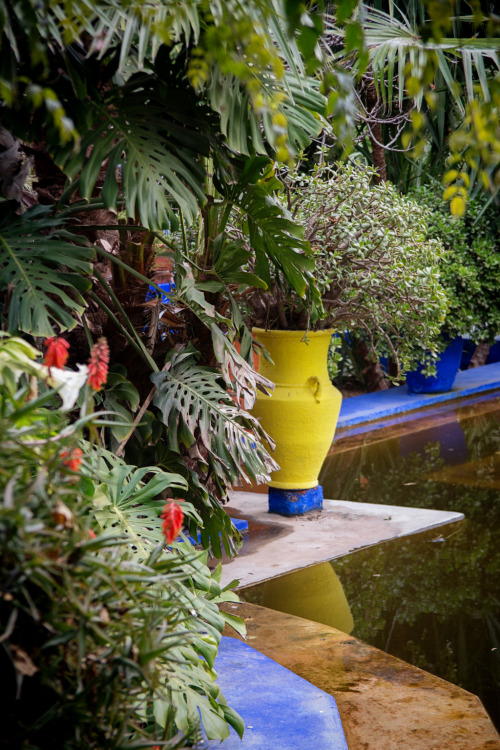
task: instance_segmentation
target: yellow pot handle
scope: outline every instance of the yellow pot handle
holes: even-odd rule
[[[309,378],[308,383],[309,386],[313,392],[316,403],[320,403],[322,396],[322,389],[320,380],[317,376],[313,376]]]

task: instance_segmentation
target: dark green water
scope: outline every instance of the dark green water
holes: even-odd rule
[[[464,512],[467,520],[363,550],[329,563],[340,580],[354,621],[353,635],[406,661],[463,687],[480,697],[496,725],[500,728],[500,401],[496,398],[471,407],[444,414],[442,423],[411,423],[411,432],[329,456],[320,478],[327,498]],[[263,598],[263,585],[242,591],[247,600],[257,602]],[[286,588],[293,593],[291,573]]]

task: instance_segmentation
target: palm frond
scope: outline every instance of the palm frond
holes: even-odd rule
[[[248,155],[253,151],[262,154],[266,154],[265,141],[274,145],[277,138],[284,130],[287,134],[287,142],[298,151],[303,150],[328,124],[325,118],[326,100],[319,90],[319,82],[311,78],[296,79],[290,72],[280,79],[268,72],[255,76],[252,86],[252,92],[258,91],[263,100],[273,102],[273,115],[280,114],[282,123],[278,129],[267,107],[262,111],[252,106],[249,92],[236,77],[225,75],[220,69],[214,68],[207,94],[210,105],[221,117],[221,130],[227,139],[229,147],[240,153]]]
[[[429,55],[435,55],[435,65],[436,73],[440,73],[461,115],[465,114],[465,107],[460,97],[457,85],[457,73],[463,76],[466,86],[466,97],[470,102],[475,96],[475,83],[479,82],[485,100],[489,100],[488,81],[488,72],[484,62],[489,61],[490,67],[499,71],[500,65],[498,39],[485,37],[459,38],[443,38],[438,42],[432,39],[424,39],[415,19],[410,20],[399,8],[397,16],[363,4],[362,25],[376,86],[382,99],[391,107],[394,72],[394,64],[397,57],[399,82],[398,103],[402,108],[404,93],[405,67],[407,62],[411,62],[412,76],[430,60]],[[331,20],[328,24],[329,33],[342,37],[344,33],[343,29],[337,28]],[[343,51],[333,54],[334,60],[340,60],[345,55]],[[469,17],[464,16],[455,18],[456,22],[469,21]]]
[[[75,316],[83,312],[85,303],[81,295],[90,288],[91,262],[95,253],[85,240],[63,228],[59,219],[53,215],[49,207],[35,206],[18,217],[7,211],[0,221],[0,289],[5,295],[8,331],[20,330],[26,333],[44,337],[52,335],[56,329],[71,330],[76,324]]]

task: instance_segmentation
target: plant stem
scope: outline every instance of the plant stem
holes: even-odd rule
[[[115,315],[107,305],[93,292],[91,292],[90,296],[103,311],[107,314],[131,345],[156,373],[160,370],[141,342],[141,347],[139,345],[123,326]]]

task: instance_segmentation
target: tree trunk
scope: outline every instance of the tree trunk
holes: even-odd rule
[[[369,136],[371,144],[373,165],[377,173],[372,180],[376,184],[380,184],[386,181],[387,177],[385,150],[383,146],[383,141],[382,128],[380,122],[369,123]],[[377,106],[379,102],[374,84],[370,83],[366,90],[366,95],[367,111],[369,115],[376,116]]]
[[[379,361],[373,359],[373,354],[364,340],[357,339],[354,344],[356,355],[363,363],[363,367],[361,372],[367,392],[373,392],[388,389],[388,383],[385,374]]]
[[[468,368],[469,369],[475,368],[484,365],[488,356],[490,348],[490,344],[485,343],[481,343],[476,346]]]

